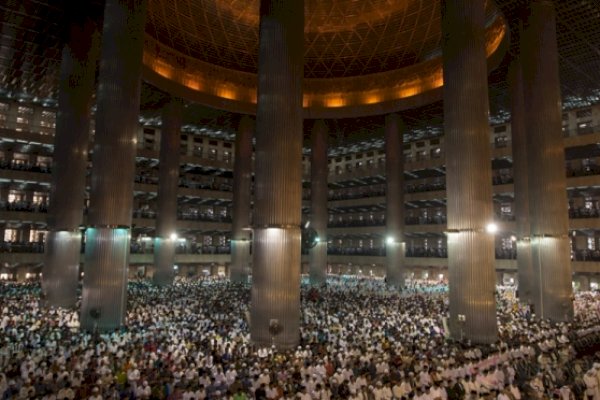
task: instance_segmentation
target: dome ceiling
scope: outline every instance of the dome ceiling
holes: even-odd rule
[[[428,0],[305,0],[305,78],[332,78],[349,77],[390,71],[416,64],[440,56],[441,25],[440,1]],[[257,66],[259,11],[259,0],[150,0],[146,29],[147,34],[160,43],[188,57],[228,69],[256,74]],[[489,21],[497,13],[494,2],[488,1],[487,12]]]

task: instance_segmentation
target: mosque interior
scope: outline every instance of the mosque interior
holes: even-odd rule
[[[280,304],[282,308],[256,311],[266,318],[261,329],[295,315],[300,276],[321,284],[325,276],[383,277],[400,288],[406,279],[450,280],[451,315],[456,324],[467,315],[474,340],[492,341],[495,333],[477,335],[488,322],[476,318],[490,310],[494,284],[519,285],[543,315],[558,320],[568,319],[572,290],[598,289],[600,278],[600,5],[594,0],[488,0],[476,6],[456,0],[312,0],[283,2],[251,0],[35,0],[7,0],[0,7],[0,280],[12,281],[41,280],[46,296],[59,304],[71,304],[73,289],[82,279],[85,315],[103,312],[107,328],[122,324],[124,288],[128,279],[150,277],[160,284],[171,283],[174,275],[191,278],[218,276],[265,286],[255,304]]]

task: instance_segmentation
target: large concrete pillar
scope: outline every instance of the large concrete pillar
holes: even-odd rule
[[[294,347],[299,340],[300,303],[301,232],[302,160],[302,101],[304,5],[302,0],[261,0],[256,144],[254,225],[253,282],[251,298],[251,340],[258,345],[274,344],[280,347]]]
[[[400,117],[396,114],[389,114],[385,120],[386,175],[386,280],[388,285],[400,289],[404,287],[405,272],[404,267],[405,246],[404,233],[404,172],[403,139],[404,131]]]
[[[526,304],[532,304],[532,286],[534,278],[531,250],[531,238],[529,212],[529,178],[527,140],[527,132],[525,124],[525,108],[523,94],[523,77],[520,56],[516,56],[510,67],[509,79],[511,103],[511,122],[512,144],[514,187],[514,197],[516,224],[517,250],[518,294],[520,301]]]
[[[105,8],[98,92],[97,97],[96,128],[92,168],[88,228],[86,232],[85,268],[80,319],[82,330],[111,330],[123,326],[126,306],[128,266],[132,205],[141,81],[141,67],[146,7],[146,0],[107,0]]]
[[[19,230],[19,241],[26,243],[29,243],[30,241],[31,229],[32,225],[27,223],[23,223],[25,224],[22,224]]]
[[[486,231],[486,227],[493,219],[492,202],[491,151],[488,118],[489,114],[485,44],[485,17],[484,2],[467,0],[442,0],[443,68],[444,85],[443,90],[446,155],[447,208],[448,218],[448,241],[450,332],[455,339],[467,339],[477,343],[491,343],[497,339],[495,299],[494,237]]]
[[[590,279],[589,275],[583,274],[578,274],[577,276],[576,274],[576,279],[579,285],[579,290],[580,292],[585,291],[589,291],[591,290]]]
[[[90,129],[91,108],[95,83],[95,74],[100,45],[100,38],[97,23],[89,17],[72,24],[69,34],[69,40],[63,49],[59,82],[59,101],[55,135],[52,181],[48,219],[48,233],[46,241],[43,271],[42,292],[46,304],[52,307],[74,307],[77,301],[77,291],[79,276],[81,237],[80,225],[83,221],[83,214]]]
[[[177,221],[177,194],[179,181],[180,135],[182,120],[182,101],[172,97],[163,109],[159,161],[159,179],[157,199],[156,235],[154,241],[154,268],[153,281],[156,285],[165,286],[173,283],[174,275],[174,269],[175,251],[177,243],[176,233]]]
[[[313,285],[321,285],[326,282],[327,272],[327,234],[328,212],[327,204],[328,190],[328,177],[327,140],[328,136],[327,127],[323,120],[316,120],[311,133],[311,206],[310,227],[316,231],[319,240],[313,248],[309,250],[310,260],[310,283]]]
[[[504,272],[502,271],[496,271],[496,285],[499,286],[503,286],[504,284]]]
[[[570,255],[568,232],[568,208],[566,186],[564,146],[562,135],[561,104],[556,35],[556,18],[553,2],[548,0],[535,0],[530,3],[530,11],[523,23],[523,32],[521,40],[521,58],[522,62],[528,147],[529,193],[532,257],[534,275],[532,291],[534,310],[539,317],[559,321],[571,320],[573,314]]]
[[[250,256],[251,236],[250,223],[252,193],[251,189],[253,165],[252,158],[253,151],[252,140],[254,135],[255,125],[254,120],[248,116],[242,116],[236,137],[235,148],[234,171],[233,210],[232,233],[231,241],[232,261],[230,271],[231,282],[242,283],[248,282],[251,258]]]

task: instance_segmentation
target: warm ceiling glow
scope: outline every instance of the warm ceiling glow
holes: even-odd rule
[[[235,90],[228,87],[222,87],[218,89],[217,90],[217,96],[227,99],[233,100],[237,99],[237,95]]]
[[[184,85],[194,90],[199,91],[203,88],[202,87],[199,81],[195,79],[191,78],[188,78],[185,82],[185,84]]]
[[[164,77],[169,79],[173,78],[173,68],[169,65],[159,60],[155,60],[153,68],[155,72]]]
[[[304,79],[303,107],[320,109],[325,108],[337,108],[376,104],[415,96],[443,86],[442,58],[438,57],[402,69],[348,78]],[[184,64],[177,62],[178,58],[184,56],[147,37],[143,57],[144,64],[157,74],[192,90],[221,98],[249,104],[257,104],[257,84],[255,75],[212,65],[187,57]],[[506,34],[506,26],[503,17],[498,17],[486,31],[486,52],[488,57],[497,51]]]
[[[366,94],[364,98],[364,103],[367,104],[375,104],[380,102],[381,101],[381,97],[379,95],[375,94]]]
[[[335,95],[340,97],[333,97],[325,100],[325,106],[333,108],[337,107],[341,107],[347,104],[346,103],[346,102],[343,94],[337,94]]]

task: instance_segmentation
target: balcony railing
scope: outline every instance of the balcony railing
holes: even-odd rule
[[[569,129],[564,129],[563,127],[563,136],[566,137],[572,137],[585,135],[597,133],[600,133],[600,125],[589,125],[585,127],[580,127]]]
[[[12,170],[17,171],[35,172],[42,173],[51,173],[51,167],[44,164],[36,164],[24,163],[14,160],[10,161],[2,160],[0,162],[0,169]]]
[[[212,214],[200,213],[191,213],[178,212],[177,216],[177,220],[211,222],[228,223],[232,222],[231,216],[216,215]],[[133,213],[133,218],[148,219],[155,219],[158,213],[154,210],[147,210],[135,210]]]
[[[0,211],[30,212],[35,213],[48,213],[48,205],[45,203],[34,203],[27,201],[17,201],[15,202],[0,202]]]

